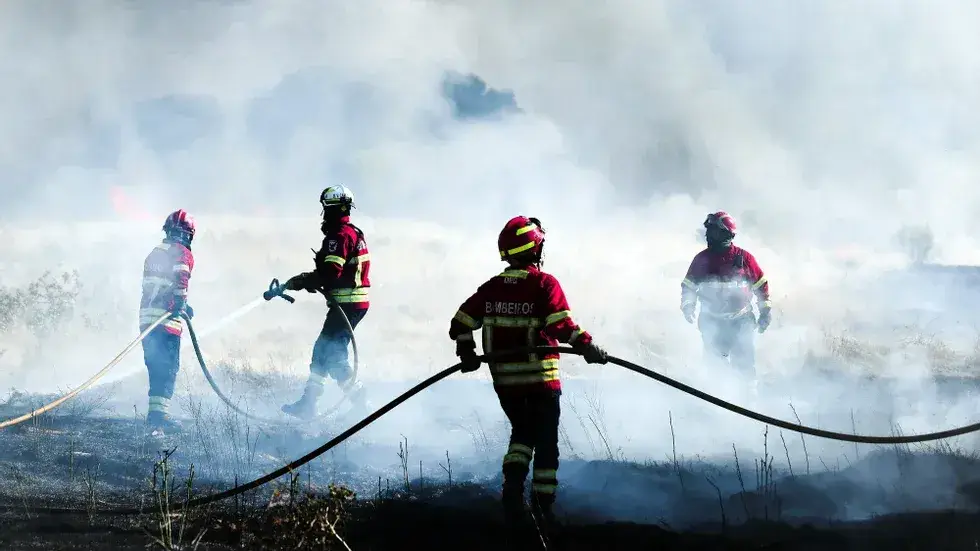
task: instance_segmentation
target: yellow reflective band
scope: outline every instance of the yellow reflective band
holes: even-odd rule
[[[559,359],[549,359],[530,362],[500,363],[491,363],[491,371],[502,374],[535,372],[536,371],[544,372],[558,369]]]
[[[188,294],[188,289],[174,289],[172,293],[176,296],[185,296],[185,298]]]
[[[759,288],[764,285],[767,281],[767,277],[763,276],[757,282],[752,285],[752,289],[754,290]]]
[[[770,300],[766,300],[761,303],[760,306],[761,309],[771,309],[772,305],[771,301]]]
[[[685,278],[682,282],[682,286],[687,287],[691,289],[697,289],[697,284],[696,284],[692,281],[689,279]]]
[[[530,464],[530,457],[522,453],[509,453],[504,456],[503,461],[503,465],[505,466],[509,464],[518,464],[526,466]]]
[[[169,319],[161,324],[162,326],[179,331],[183,330],[182,329],[182,322],[180,318],[174,319]]]
[[[475,340],[472,332],[466,332],[468,333],[463,333],[459,335],[455,338],[455,341],[460,342],[470,342]]]
[[[180,264],[174,266],[174,272],[190,272],[190,266],[186,264]]]
[[[580,328],[579,328],[574,331],[569,339],[568,343],[570,344],[575,342],[585,333],[584,329]]]
[[[157,276],[147,276],[143,278],[143,285],[148,284],[158,286],[168,286],[173,284],[173,280],[169,278]]]
[[[369,254],[365,254],[357,256],[356,259],[357,262],[362,263],[370,260],[370,254],[368,253]]]
[[[538,227],[536,225],[532,223],[532,224],[525,226],[521,228],[516,231],[516,235],[522,235],[531,231],[532,231]]]
[[[352,289],[334,289],[330,291],[331,296],[339,303],[354,303],[367,302],[369,298],[368,288],[363,287]]]
[[[532,482],[532,492],[540,494],[555,494],[557,489],[557,484],[551,484]]]
[[[316,374],[311,372],[308,377],[307,385],[320,386],[320,387],[324,386],[326,381],[326,377],[321,375]]]
[[[530,273],[526,270],[505,270],[500,274],[500,277],[504,277],[526,279]]]
[[[472,329],[476,329],[480,327],[480,324],[473,318],[461,310],[458,310],[453,319]]]
[[[509,255],[511,255],[526,251],[534,247],[535,243],[533,241],[521,246],[507,250]]]
[[[508,448],[508,453],[518,453],[523,454],[529,457],[531,456],[533,452],[532,448],[526,445],[518,443],[511,443]]]
[[[570,317],[570,310],[565,310],[550,315],[545,318],[545,325],[550,325],[558,322],[562,320]]]
[[[331,262],[336,264],[342,267],[347,261],[342,257],[334,255],[324,257],[324,262]]]
[[[542,320],[535,318],[517,317],[493,316],[484,318],[483,322],[485,326],[492,327],[496,326],[501,327],[539,327],[543,325]]]
[[[557,480],[557,469],[533,469],[533,479],[537,481],[544,482],[548,482],[555,483]]]
[[[169,409],[169,401],[167,398],[155,396],[150,396],[148,406],[148,411],[151,412],[167,413]]]

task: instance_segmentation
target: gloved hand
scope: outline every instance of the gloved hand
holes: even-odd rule
[[[758,332],[761,334],[767,330],[771,323],[772,319],[771,312],[771,308],[762,308],[759,313],[758,324]]]
[[[681,307],[682,312],[686,321],[689,323],[694,323],[695,319],[695,304],[683,304]]]
[[[187,317],[187,318],[192,320],[194,316],[194,310],[189,304],[185,304],[184,311]]]
[[[186,298],[178,296],[174,298],[173,306],[170,311],[170,319],[178,319],[182,313],[187,309]]]
[[[587,344],[583,344],[573,345],[573,348],[579,351],[586,362],[590,364],[606,364],[608,359],[606,351],[595,344],[591,342]]]
[[[473,372],[479,369],[482,363],[476,353],[476,343],[472,340],[456,340],[456,354],[460,359],[462,366],[460,370],[463,374]]]
[[[310,293],[315,293],[319,290],[316,287],[316,279],[313,272],[304,272],[293,277],[285,283],[286,290],[294,291],[299,290],[305,290]]]

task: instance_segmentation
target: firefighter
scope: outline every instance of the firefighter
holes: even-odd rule
[[[569,343],[580,351],[587,363],[607,363],[606,353],[592,342],[592,337],[573,321],[566,297],[557,279],[541,270],[545,232],[538,219],[519,216],[508,221],[497,239],[500,257],[509,264],[504,271],[488,280],[462,304],[450,323],[449,337],[456,342],[456,353],[463,364],[462,372],[473,372],[480,367],[473,331],[482,328],[483,352]],[[559,353],[550,352],[541,354],[517,353],[495,358],[489,361],[490,372],[499,401],[511,425],[510,445],[503,459],[503,509],[508,520],[518,521],[524,518],[524,486],[533,459],[531,503],[533,511],[546,520],[553,522],[552,508],[555,498],[559,459],[558,436],[561,386],[558,369]]]
[[[771,324],[771,305],[767,278],[753,255],[732,243],[738,229],[734,218],[724,211],[708,214],[704,222],[707,247],[694,257],[681,286],[681,309],[686,320],[693,324],[698,300],[702,305],[697,319],[703,342],[706,358],[728,364],[743,372],[755,376],[754,334],[757,329],[761,335]],[[758,320],[753,312],[752,303],[753,296],[757,299]]]
[[[196,231],[195,220],[183,209],[170,213],[163,224],[164,238],[147,256],[144,261],[139,320],[141,333],[162,315],[170,311],[171,316],[151,331],[142,342],[142,346],[149,379],[147,425],[152,436],[161,437],[180,430],[180,424],[169,415],[169,406],[174,392],[176,378],[180,364],[180,342],[183,325],[180,315],[185,312],[189,318],[193,318],[193,309],[187,304],[188,286],[194,264],[194,257],[190,247]]]
[[[339,309],[331,304],[322,328],[313,348],[310,371],[303,395],[297,402],[283,406],[281,411],[301,419],[309,419],[315,416],[317,404],[328,376],[335,380],[351,402],[351,414],[365,413],[368,408],[364,388],[356,378],[348,357],[348,347],[352,338],[342,316],[346,315],[352,328],[356,328],[369,310],[369,275],[371,264],[364,233],[350,222],[350,214],[354,206],[353,194],[346,186],[337,185],[325,188],[320,195],[322,210],[321,232],[324,236],[320,250],[314,253],[314,271],[301,273],[287,281],[284,287],[288,290],[303,290],[328,294],[338,303]]]

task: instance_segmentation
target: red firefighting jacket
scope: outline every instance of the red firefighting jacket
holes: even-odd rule
[[[186,300],[189,282],[194,265],[194,256],[189,248],[181,244],[164,241],[155,247],[145,258],[143,271],[142,292],[139,314],[139,323],[141,332],[163,314],[173,310],[177,296]],[[182,319],[168,319],[159,326],[171,333],[179,336],[182,332]]]
[[[732,319],[751,313],[751,303],[753,295],[757,298],[759,309],[771,308],[771,304],[767,279],[757,261],[751,253],[737,246],[733,245],[726,250],[718,252],[707,249],[701,251],[693,259],[681,286],[681,308],[693,308],[699,298],[701,302],[701,315],[715,318]]]
[[[327,228],[320,250],[315,253],[315,268],[313,274],[318,286],[325,289],[341,304],[348,304],[355,309],[365,309],[369,308],[370,266],[370,257],[363,232],[351,223],[349,217],[341,217],[339,226]]]
[[[473,339],[472,331],[482,328],[483,352],[540,346],[556,346],[560,342],[589,344],[593,338],[573,321],[567,299],[557,279],[532,266],[522,269],[508,269],[481,285],[476,292],[463,303],[450,323],[449,338],[460,341]],[[498,357],[488,364],[497,393],[546,388],[557,390],[561,388],[558,367],[559,353],[531,354],[524,353]]]

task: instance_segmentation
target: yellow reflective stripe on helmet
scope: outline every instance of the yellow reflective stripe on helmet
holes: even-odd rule
[[[536,244],[532,241],[521,246],[507,250],[506,255],[512,255],[532,249]]]
[[[565,310],[550,315],[545,318],[545,325],[550,325],[558,322],[562,320],[570,317],[570,310]]]
[[[759,288],[764,285],[767,281],[767,277],[763,276],[757,282],[752,285],[752,289],[755,290]]]
[[[537,228],[537,225],[536,225],[532,223],[528,225],[521,228],[516,231],[516,235],[522,235],[531,231],[532,231]]]
[[[542,321],[536,318],[524,317],[493,316],[489,317],[485,317],[483,321],[484,325],[490,327],[496,326],[499,327],[538,327],[543,325]]]
[[[528,278],[529,272],[526,270],[505,270],[500,274],[500,277],[504,277],[524,279]]]
[[[682,286],[687,287],[691,289],[697,289],[698,286],[694,282],[689,279],[685,278],[682,282]]]
[[[454,320],[458,321],[464,325],[473,329],[476,329],[480,327],[480,324],[473,318],[461,310],[459,310],[454,316]]]
[[[346,263],[346,260],[342,257],[334,255],[324,257],[324,262],[331,262],[336,264],[342,266]]]

